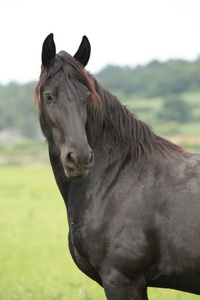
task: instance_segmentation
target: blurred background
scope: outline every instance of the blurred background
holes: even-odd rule
[[[1,231],[0,240],[1,247],[0,254],[0,300],[19,299],[93,299],[102,300],[106,298],[98,286],[79,272],[71,260],[67,245],[67,223],[65,207],[55,184],[48,160],[47,146],[40,131],[37,112],[34,106],[34,91],[40,72],[42,43],[47,35],[53,31],[58,52],[64,49],[72,55],[77,51],[83,35],[87,35],[91,44],[91,58],[86,68],[108,89],[113,93],[141,119],[151,125],[156,133],[168,138],[176,143],[185,147],[191,151],[200,152],[200,44],[199,40],[200,24],[200,2],[196,0],[126,0],[122,1],[106,0],[97,1],[39,0],[7,0],[0,3],[1,16],[0,21],[1,40],[0,61],[0,224]],[[150,299],[195,299],[195,297],[184,293],[150,289]]]

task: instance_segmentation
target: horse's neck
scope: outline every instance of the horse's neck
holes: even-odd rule
[[[55,179],[61,194],[64,200],[66,205],[67,205],[68,197],[69,185],[69,181],[66,176],[64,172],[60,158],[49,146],[49,155],[50,161],[54,175]]]
[[[70,214],[69,207],[71,202],[72,207],[76,206],[76,202],[82,203],[84,207],[84,201],[88,202],[88,193],[95,194],[102,193],[102,186],[105,191],[116,177],[121,167],[120,158],[120,152],[116,149],[111,149],[109,142],[110,141],[106,142],[105,137],[100,136],[91,147],[94,152],[95,158],[95,165],[91,168],[87,177],[83,179],[73,180],[68,179],[65,174],[63,168],[59,155],[54,148],[49,147],[49,156],[51,164],[55,179],[61,194],[64,200],[67,209]],[[70,198],[70,203],[68,201]]]

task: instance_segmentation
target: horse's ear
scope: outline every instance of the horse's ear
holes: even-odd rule
[[[87,64],[89,60],[90,56],[91,48],[90,43],[87,37],[85,36],[83,36],[81,43],[75,55],[74,54],[74,58],[75,58],[85,67]]]
[[[44,67],[48,67],[52,61],[55,57],[56,53],[56,49],[55,44],[53,39],[53,35],[51,32],[46,38],[43,43],[42,52],[42,64]]]

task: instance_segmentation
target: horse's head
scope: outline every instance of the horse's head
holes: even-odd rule
[[[87,79],[87,75],[84,69],[89,59],[90,53],[90,45],[88,39],[84,36],[79,48],[74,57],[63,51],[56,55],[55,45],[52,33],[44,40],[42,51],[42,69],[40,79],[36,89],[39,98],[40,114],[40,122],[42,130],[47,139],[50,149],[51,147],[59,154],[65,173],[68,178],[79,178],[87,176],[89,169],[94,165],[94,154],[88,143],[85,127],[87,119],[87,113],[86,108],[87,100],[90,96],[92,88],[92,84]]]

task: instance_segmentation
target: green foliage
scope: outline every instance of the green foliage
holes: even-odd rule
[[[174,94],[178,94],[193,90],[199,89],[200,83],[200,59],[195,60],[197,61],[191,62],[180,60],[170,60],[164,63],[155,60],[150,63],[146,66],[139,66],[135,68],[110,66],[110,65],[105,68],[97,74],[97,78],[101,81],[103,85],[112,90],[117,90],[121,89],[124,95],[128,95],[135,94],[142,96],[149,97],[159,97]]]
[[[38,135],[39,131],[38,117],[35,109],[33,100],[34,96],[34,89],[36,84],[32,82],[32,83],[21,85],[13,82],[6,86],[0,86],[0,111],[2,112],[0,120],[0,130],[4,128],[14,127],[18,129],[24,136],[29,137],[33,137]]]
[[[168,121],[173,121],[181,123],[186,123],[192,120],[192,111],[190,105],[184,101],[179,97],[178,97],[175,95],[172,96],[164,98],[162,107],[160,111],[159,113],[158,111],[158,116],[161,120]]]

